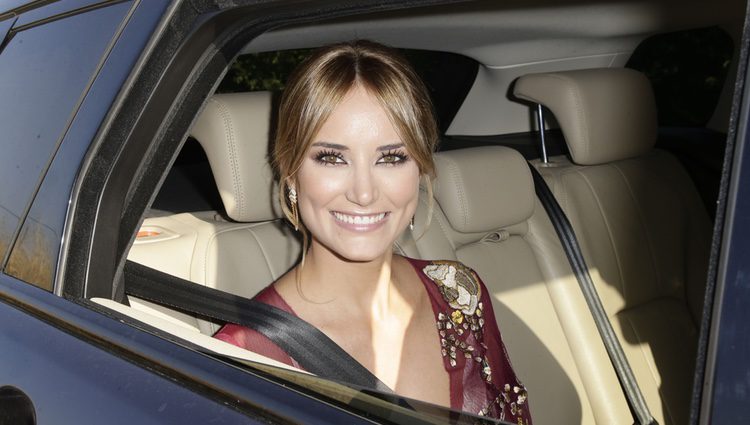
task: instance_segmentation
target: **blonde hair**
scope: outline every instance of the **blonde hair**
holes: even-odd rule
[[[308,245],[308,234],[299,217],[294,215],[287,195],[315,135],[347,93],[357,85],[364,87],[379,103],[400,136],[410,157],[415,161],[425,182],[429,203],[426,227],[429,223],[432,213],[432,189],[431,180],[436,174],[432,155],[437,145],[438,133],[431,102],[427,90],[421,80],[408,63],[396,50],[371,41],[359,40],[326,46],[317,50],[295,70],[288,81],[280,102],[273,154],[273,161],[279,180],[278,196],[285,216],[303,235],[302,265]]]

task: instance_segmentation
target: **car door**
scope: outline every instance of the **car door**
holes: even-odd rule
[[[11,9],[0,11],[0,31],[7,35],[0,58],[0,125],[2,132],[0,211],[0,324],[0,423],[251,423],[260,418],[282,420],[265,410],[273,407],[273,402],[228,408],[216,394],[194,380],[189,385],[166,375],[153,360],[154,353],[167,354],[174,346],[53,293],[53,284],[70,193],[84,157],[134,66],[171,5],[169,1],[64,1],[19,3]],[[296,403],[301,411],[311,410],[311,400],[279,395],[280,386],[260,382],[254,387],[265,396]],[[315,422],[313,415],[304,414],[304,418]]]
[[[62,175],[68,174],[68,186],[78,169],[73,150],[87,147],[85,131],[97,131],[97,117],[92,115],[94,104],[106,104],[106,94],[115,95],[120,87],[114,82],[102,89],[102,69],[116,67],[105,63],[127,25],[139,24],[144,29],[158,22],[166,2],[159,9],[155,1],[147,14],[135,1],[117,2],[68,1],[46,5],[16,3],[12,9],[0,11],[0,33],[5,41],[0,56],[0,122],[2,129],[0,212],[0,256],[3,266],[0,280],[0,423],[155,423],[165,419],[169,421],[216,420],[225,423],[247,422],[248,418],[140,366],[81,336],[75,324],[88,320],[91,325],[101,321],[94,313],[50,293],[59,238],[54,225],[63,218],[67,204],[67,195],[60,200],[51,190],[65,193],[66,182]],[[130,39],[129,53],[133,63],[138,55],[137,41]],[[118,65],[121,78],[128,74],[127,62]],[[54,187],[39,182],[52,175]],[[128,57],[121,51],[120,60]],[[44,201],[32,204],[33,199]]]
[[[709,281],[713,290],[707,298],[707,306],[712,306],[711,314],[704,317],[701,342],[703,351],[699,357],[698,369],[705,372],[696,379],[693,423],[709,424],[737,424],[750,422],[750,308],[750,244],[747,239],[750,234],[750,132],[748,126],[750,122],[750,102],[747,61],[748,43],[748,27],[746,19],[742,43],[737,83],[735,87],[732,116],[719,198]]]

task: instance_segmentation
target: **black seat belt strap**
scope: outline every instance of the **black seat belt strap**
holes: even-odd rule
[[[128,260],[125,266],[125,292],[130,295],[206,318],[248,327],[266,336],[300,364],[306,370],[321,377],[366,388],[372,388],[388,393],[393,392],[375,376],[317,328],[305,321],[285,311],[263,303],[210,288],[167,274]]]
[[[536,194],[548,215],[562,244],[564,250],[592,315],[628,401],[631,409],[635,416],[638,424],[645,425],[657,424],[649,410],[618,339],[610,323],[594,285],[573,229],[567,217],[542,176],[534,166],[529,164],[533,178]]]

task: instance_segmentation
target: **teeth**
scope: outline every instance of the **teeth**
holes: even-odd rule
[[[376,223],[380,221],[384,218],[386,214],[384,213],[368,216],[352,216],[337,212],[334,212],[334,215],[337,220],[350,224],[361,225],[367,225]]]

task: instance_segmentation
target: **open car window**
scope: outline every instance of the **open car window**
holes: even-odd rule
[[[476,36],[437,41],[446,16],[459,18],[454,34],[473,26],[491,12],[506,20],[516,16],[501,7],[481,3],[462,9],[457,5],[316,21],[298,23],[259,35],[250,31],[235,42],[234,51],[202,55],[198,48],[183,67],[175,66],[172,86],[162,81],[171,96],[153,95],[154,103],[137,118],[142,120],[122,150],[107,151],[118,166],[106,171],[107,190],[100,204],[110,210],[97,216],[92,231],[90,252],[116,245],[125,255],[112,254],[98,265],[70,269],[86,284],[66,289],[65,296],[86,299],[149,332],[232,363],[252,374],[277,378],[302,391],[357,412],[360,416],[399,421],[462,416],[419,403],[369,395],[301,372],[212,338],[223,323],[127,295],[121,271],[125,261],[134,261],[198,284],[250,298],[285,272],[299,260],[301,242],[276,209],[273,175],[268,159],[277,91],[283,88],[286,73],[314,47],[360,34],[405,48],[432,92],[443,135],[441,155],[455,161],[460,170],[478,170],[486,182],[467,179],[467,186],[481,194],[481,205],[494,214],[458,217],[448,190],[437,194],[434,227],[436,239],[398,241],[395,249],[405,254],[473,262],[489,285],[513,362],[536,390],[539,421],[558,419],[573,423],[595,423],[603,417],[632,422],[626,402],[590,323],[585,321],[585,305],[556,291],[563,286],[570,287],[570,273],[555,273],[552,266],[569,267],[554,251],[555,239],[540,243],[536,236],[554,233],[534,233],[534,226],[548,226],[545,216],[536,213],[533,191],[522,173],[526,166],[518,152],[528,159],[538,159],[538,129],[533,107],[513,95],[514,82],[520,77],[539,73],[624,66],[643,35],[640,21],[626,25],[631,35],[595,38],[588,34],[561,44],[575,27],[557,27],[542,39],[529,36],[524,42],[504,44],[502,32],[476,30]],[[564,121],[552,117],[548,108],[547,123],[560,143],[559,163],[574,169],[575,152],[565,147]],[[686,325],[695,326],[684,298],[700,299],[695,293],[675,296]],[[616,19],[619,15],[592,5],[583,17]],[[583,368],[584,350],[593,350],[598,360]],[[592,268],[612,291],[611,274]],[[651,385],[649,397],[659,401],[660,385]],[[404,17],[422,23],[421,29],[404,26]],[[663,416],[668,410],[658,402],[652,407]],[[502,183],[521,191],[495,191]],[[463,420],[474,420],[476,412],[467,412]],[[226,126],[239,129],[227,137]],[[648,358],[637,367],[647,371]],[[536,11],[526,11],[530,23]],[[657,25],[645,32],[662,32]],[[174,88],[184,81],[184,92]],[[658,181],[645,179],[642,186]]]

